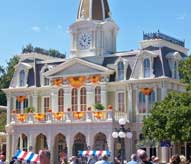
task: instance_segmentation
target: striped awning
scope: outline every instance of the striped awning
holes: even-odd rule
[[[81,156],[91,156],[89,155],[98,156],[102,156],[106,155],[110,156],[111,153],[107,150],[82,150],[84,151],[80,151],[77,153]]]
[[[34,162],[39,163],[39,155],[32,152],[27,152],[20,150],[18,150],[15,155],[14,157],[15,159],[29,162]]]

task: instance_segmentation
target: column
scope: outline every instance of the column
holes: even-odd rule
[[[105,107],[106,109],[107,105],[107,96],[106,85],[104,84],[105,85],[101,85],[101,102]]]
[[[29,134],[28,137],[29,141],[28,139],[28,150],[33,151],[35,150],[35,140],[36,142],[34,135],[33,134]]]
[[[52,110],[53,112],[57,112],[58,110],[58,94],[57,89],[52,89],[51,92],[51,98],[52,102],[51,100],[52,104],[51,102],[52,106]]]
[[[111,157],[109,158],[113,159],[114,158],[113,154],[114,156],[114,140],[112,136],[112,132],[108,132],[107,138],[108,148],[111,153]]]
[[[164,81],[162,82],[161,93],[161,100],[162,100],[166,97],[167,93],[167,88],[168,90],[167,86],[166,86]]]
[[[35,108],[35,112],[39,111],[38,110],[38,96],[35,92],[32,96],[33,100],[33,107]]]
[[[67,145],[67,153],[68,151],[67,156],[68,160],[72,155],[72,151],[73,141],[73,137],[72,139],[73,135],[72,137],[68,132],[66,139]]]
[[[87,95],[87,108],[90,107],[92,107],[93,104],[95,104],[95,90],[93,86],[88,86],[86,87]]]
[[[10,161],[11,157],[11,148],[10,150],[11,142],[10,144],[11,133],[10,135],[8,131],[8,134],[6,138],[6,162],[8,163]]]
[[[66,112],[68,108],[71,108],[71,89],[69,88],[64,88],[64,109]]]
[[[167,163],[169,159],[168,151],[169,153],[168,148],[169,147],[164,146],[162,147],[161,148],[161,162],[163,163]]]
[[[48,133],[47,139],[48,149],[50,152],[51,156],[50,163],[53,163],[54,157],[54,144],[53,135],[52,137],[51,133]]]
[[[9,124],[11,120],[11,115],[10,117],[11,113],[10,110],[11,112],[11,97],[8,93],[6,96],[7,100],[7,124]]]
[[[127,97],[127,105],[128,109],[127,107],[128,112],[127,110],[128,114],[128,119],[131,123],[133,120],[133,108],[132,110],[133,106],[132,108],[133,101],[132,103],[133,96],[132,93],[133,91],[131,86],[128,86],[127,91],[128,92]]]
[[[23,149],[23,142],[22,135],[21,133],[19,137],[20,139],[20,147],[19,147],[22,151]]]

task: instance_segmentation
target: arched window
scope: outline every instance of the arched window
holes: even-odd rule
[[[148,110],[151,110],[152,108],[152,106],[155,102],[155,92],[153,91],[149,96]]]
[[[150,77],[150,61],[147,57],[147,59],[144,59],[144,77]]]
[[[119,62],[118,65],[118,80],[124,80],[124,66],[123,62]]]
[[[19,76],[20,77],[19,80],[19,86],[23,87],[24,85],[25,87],[25,71],[23,70],[21,70]]]
[[[16,102],[16,109],[17,113],[21,113],[21,101],[20,103],[17,99]],[[22,101],[23,105],[23,109],[29,108],[28,107],[28,99],[27,97],[24,101],[23,103]]]
[[[101,87],[99,86],[98,85],[95,89],[95,103],[101,103]]]
[[[78,109],[77,96],[77,90],[78,89],[74,88],[72,90],[72,111],[77,111]]]
[[[46,86],[50,85],[49,84],[49,79],[45,77],[44,78],[43,85]],[[50,69],[46,68],[44,71],[44,73],[48,71]]]
[[[141,92],[139,94],[139,100],[138,107],[139,113],[146,113],[146,99],[145,95]]]
[[[63,112],[64,110],[64,90],[62,89],[60,89],[58,93],[58,108],[59,112]]]
[[[81,110],[82,111],[86,111],[86,89],[84,86],[82,89],[81,87],[80,94],[80,102],[81,108],[80,106]]]

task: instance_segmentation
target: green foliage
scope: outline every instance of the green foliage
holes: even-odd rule
[[[25,109],[25,113],[33,113],[35,110],[35,108],[31,106]]]
[[[156,141],[169,140],[176,142],[183,142],[190,141],[191,139],[191,108],[191,93],[188,92],[184,93],[179,93],[171,92],[173,93],[169,93],[167,97],[162,101],[155,104],[152,110],[150,115],[144,119],[143,124],[144,122],[143,129],[143,134],[148,138]]]
[[[6,114],[7,116],[6,111],[2,111],[1,109],[0,114],[0,119],[1,117],[0,122],[0,132],[4,132],[5,131],[6,119]]]
[[[94,105],[94,109],[97,110],[104,110],[105,108],[101,103],[97,103],[95,104]]]
[[[191,90],[191,56],[189,56],[185,61],[184,59],[181,63],[180,61],[179,68],[179,69],[181,80],[182,82],[187,84],[187,90]]]
[[[61,58],[65,58],[65,54],[60,53],[58,50],[52,49],[47,50],[39,47],[33,47],[32,44],[30,44],[26,45],[24,48],[23,46],[22,53],[30,53],[32,52],[39,53],[50,56],[55,57]]]
[[[11,58],[7,64],[7,67],[5,68],[1,66],[0,67],[0,89],[7,88],[9,87],[11,80],[13,76],[14,72],[15,71],[14,66],[18,63],[19,59],[17,56],[13,56],[15,57]],[[6,97],[2,90],[0,90],[0,105],[2,105],[6,106]]]

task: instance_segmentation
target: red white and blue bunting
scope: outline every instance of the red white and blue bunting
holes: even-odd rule
[[[94,150],[83,150],[85,151],[80,151],[77,153],[81,156],[91,156],[89,155],[96,156],[104,156],[105,155],[110,156],[111,153],[107,150],[96,150],[98,151]]]
[[[27,152],[20,150],[18,150],[14,157],[14,158],[18,160],[30,162],[39,163],[39,158],[38,154],[36,154],[32,152]]]

